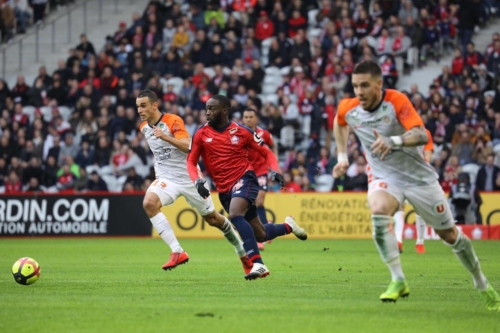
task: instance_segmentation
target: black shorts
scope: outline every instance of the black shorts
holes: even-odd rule
[[[223,193],[219,193],[219,199],[226,212],[229,213],[229,209],[232,198],[238,197],[246,199],[249,203],[249,207],[245,215],[245,219],[249,221],[256,217],[257,215],[255,204],[256,199],[259,191],[259,184],[255,175],[254,171],[248,171],[240,178],[229,192]]]

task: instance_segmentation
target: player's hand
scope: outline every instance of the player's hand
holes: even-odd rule
[[[210,194],[209,190],[205,187],[206,180],[204,179],[198,178],[195,182],[195,186],[200,196],[204,199],[208,198]]]
[[[155,137],[160,139],[166,141],[167,134],[163,132],[160,128],[158,128],[155,126],[153,126],[154,131],[153,134]]]
[[[374,155],[380,155],[379,159],[382,160],[384,159],[386,155],[390,153],[390,152],[394,146],[394,142],[388,137],[387,137],[380,135],[374,128],[373,133],[375,134],[376,140],[371,146],[373,156]]]
[[[284,184],[285,185],[283,176],[277,171],[272,171],[271,174],[271,180],[279,183],[281,188],[284,188]]]
[[[335,166],[333,169],[332,174],[335,179],[337,179],[345,175],[346,172],[349,167],[349,162],[347,161],[339,161]]]

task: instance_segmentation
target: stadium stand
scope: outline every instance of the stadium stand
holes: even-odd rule
[[[474,181],[480,171],[490,167],[488,160],[500,166],[500,34],[495,34],[487,50],[474,50],[473,34],[496,19],[498,1],[466,0],[454,1],[363,1],[298,0],[288,1],[251,0],[190,1],[151,0],[141,15],[134,15],[130,23],[121,22],[115,32],[109,32],[104,48],[97,51],[84,34],[65,61],[51,75],[42,67],[34,82],[25,82],[21,74],[12,88],[0,79],[0,187],[6,193],[25,191],[79,191],[94,190],[129,191],[146,189],[154,177],[153,160],[139,127],[140,121],[135,110],[135,98],[141,89],[150,89],[160,97],[162,111],[177,114],[183,118],[191,135],[204,120],[204,103],[214,94],[226,94],[232,101],[232,119],[240,122],[243,109],[248,106],[259,110],[261,126],[268,129],[278,143],[288,191],[367,190],[366,163],[357,138],[351,134],[349,141],[349,156],[352,164],[345,179],[333,181],[331,171],[336,162],[335,145],[332,138],[332,122],[339,99],[353,95],[349,77],[355,64],[366,59],[378,61],[383,71],[384,86],[397,89],[400,77],[408,75],[452,52],[455,56],[424,95],[416,86],[406,92],[433,135],[435,146],[433,163],[445,189],[455,183],[459,172],[468,171]],[[485,191],[500,188],[498,171],[491,184],[483,185]],[[1,28],[6,26],[3,9],[23,1],[3,1]],[[16,26],[24,24],[18,16]],[[279,190],[275,184],[270,190]]]

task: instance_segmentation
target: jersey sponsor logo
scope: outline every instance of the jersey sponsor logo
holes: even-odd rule
[[[232,136],[230,140],[232,144],[238,144],[239,142],[240,141],[238,136]]]
[[[440,200],[441,201],[436,202],[433,207],[433,211],[437,214],[439,215],[443,215],[446,211],[446,206],[444,201]]]
[[[204,142],[210,143],[208,142],[212,142],[213,138],[208,138],[204,140],[206,141]]]
[[[255,132],[254,131],[254,135],[253,137],[255,142],[260,143],[258,144],[262,143],[263,140],[261,139],[259,135]]]
[[[163,161],[171,158],[171,149],[169,148],[162,148],[164,149],[154,150],[153,153],[157,162],[159,161]]]
[[[166,126],[165,125],[164,123],[160,123],[158,127],[161,129],[162,129]]]
[[[229,130],[229,132],[231,135],[237,132],[238,130],[238,128],[233,128]]]

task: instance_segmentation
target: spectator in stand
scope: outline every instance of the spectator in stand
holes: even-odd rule
[[[480,168],[477,174],[476,181],[476,189],[479,191],[489,191],[487,192],[496,191],[500,191],[500,168],[494,165],[495,155],[493,154],[489,154],[484,165]]]
[[[291,176],[293,175],[289,172],[284,172],[283,176],[285,185],[284,188],[287,190],[281,190],[284,191],[292,193],[301,192],[302,192],[302,189],[300,184],[301,182],[300,176],[296,178]]]
[[[261,10],[263,11],[260,11],[260,16],[257,22],[255,29],[255,36],[257,40],[262,41],[273,36],[274,32],[274,23],[269,18],[265,10]]]
[[[26,25],[27,21],[31,18],[31,15],[28,6],[28,0],[15,0],[10,3],[13,5],[16,20],[18,23],[17,25],[18,33],[23,34],[26,32]]]
[[[13,170],[11,170],[8,175],[8,177],[5,183],[5,193],[8,194],[13,194],[22,192],[22,183],[21,183],[19,175]]]
[[[14,34],[15,22],[15,17],[14,10],[10,3],[6,0],[4,0],[0,5],[0,20],[2,24],[0,26],[2,31],[0,31],[3,39],[10,43],[12,38]]]
[[[429,54],[433,56],[435,61],[439,63],[440,57],[440,51],[439,53],[440,45],[440,32],[436,26],[436,22],[432,19],[428,21],[426,28],[424,26],[424,42],[422,47],[420,51],[421,52],[420,59],[421,62],[424,63],[426,62]]]
[[[39,180],[36,178],[30,178],[27,184],[28,184],[27,189],[26,187],[25,192],[38,192],[42,190],[42,189],[40,186]]]
[[[58,168],[56,159],[52,156],[48,156],[48,157],[44,166],[43,167],[43,171],[41,184],[46,187],[49,188],[56,185],[58,177],[57,176]]]
[[[92,171],[90,179],[88,180],[87,187],[88,191],[108,191],[107,185],[100,177],[97,172],[98,171]]]
[[[473,160],[474,146],[471,141],[471,137],[469,131],[465,131],[461,133],[461,137],[460,142],[455,145],[452,150],[452,156],[457,157],[460,165],[462,166],[466,164],[472,163],[475,161]]]

